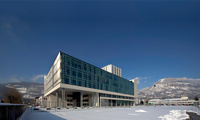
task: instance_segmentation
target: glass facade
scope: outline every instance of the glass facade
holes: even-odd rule
[[[79,86],[96,89],[114,92],[132,95],[134,95],[134,83],[129,81],[129,80],[123,78],[108,72],[88,63],[85,62],[66,54],[61,52],[61,57],[62,77],[62,81],[60,82],[67,84]]]

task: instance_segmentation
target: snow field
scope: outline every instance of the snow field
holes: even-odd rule
[[[57,110],[53,109],[48,111],[43,109],[41,109],[38,111],[32,111],[32,113],[30,108],[25,111],[20,120],[70,120],[134,120],[132,119],[140,120],[180,120],[189,118],[189,117],[186,113],[186,111],[200,113],[198,109],[194,107],[190,106],[167,106],[155,107],[152,106],[148,107],[142,107],[122,108],[86,108],[80,109],[82,108],[72,109],[65,109]]]

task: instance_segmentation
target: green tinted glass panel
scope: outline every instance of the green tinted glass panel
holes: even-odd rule
[[[113,74],[99,68],[95,66],[80,60],[64,53],[61,53],[62,59],[62,83],[68,84],[85,87],[103,90],[114,92],[127,94],[134,95],[134,83],[133,83],[126,79]]]

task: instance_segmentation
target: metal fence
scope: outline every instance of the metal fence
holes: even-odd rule
[[[16,104],[4,103],[0,103],[0,120],[17,120],[22,114],[25,110],[26,109],[26,105],[20,104]]]

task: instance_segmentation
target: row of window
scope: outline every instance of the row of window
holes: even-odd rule
[[[104,94],[100,94],[100,97],[105,97],[116,98],[129,99],[133,99],[133,97],[120,96],[116,95]]]
[[[101,83],[114,86],[117,87],[121,87],[128,88],[130,86],[131,88],[133,84],[129,81],[127,79],[125,83],[121,81],[116,82],[116,81],[111,79],[107,79],[104,77],[102,77],[94,75],[88,74],[90,73],[86,74],[78,73],[76,74],[75,70],[72,75],[66,74],[65,72],[61,73],[63,74],[63,77],[61,78],[65,79],[69,79],[69,76],[71,76],[75,79],[78,80],[80,79],[84,80],[84,79],[90,82]],[[128,83],[130,84],[127,84]],[[119,85],[121,86],[118,86]]]
[[[73,68],[86,71],[93,72],[95,75],[97,70],[97,72],[100,71],[96,69],[92,66],[81,62],[77,62],[74,60],[67,59],[63,58],[62,61],[62,63],[64,63],[62,67],[68,66]]]
[[[104,77],[108,79],[115,79],[113,80],[118,81],[118,76],[115,75],[103,70],[99,68],[97,69],[99,69],[98,72],[94,72],[88,71],[86,69],[86,71],[78,69],[75,68],[71,66],[67,66],[65,62],[64,64],[62,61],[62,71],[68,74],[68,75],[73,74],[75,75],[76,73],[77,72],[86,74],[89,73],[92,75],[96,75]],[[95,68],[94,71],[96,71]]]
[[[131,89],[123,89],[120,87],[111,86],[104,84],[96,82],[97,83],[93,82],[92,83],[84,80],[80,81],[75,79],[70,80],[67,78],[65,78],[63,83],[74,85],[85,87],[97,89],[104,90],[108,91],[119,92],[127,94],[129,94],[133,95],[134,91],[133,92],[134,88],[134,87]]]
[[[126,90],[133,90],[134,88],[134,86],[128,87],[128,85],[124,85],[121,83],[122,84],[114,83],[110,80],[108,79],[107,81],[106,79],[98,81],[94,81],[87,79],[82,79],[74,77],[69,77],[69,76],[67,77],[63,77],[63,83],[75,85],[87,87],[94,88],[96,88],[95,86],[93,87],[91,85],[87,86],[86,84],[93,84],[97,86],[97,87],[101,85],[105,85],[109,87],[113,87],[122,89],[126,88]],[[131,83],[130,85],[132,85]],[[97,89],[99,89],[98,87]]]

